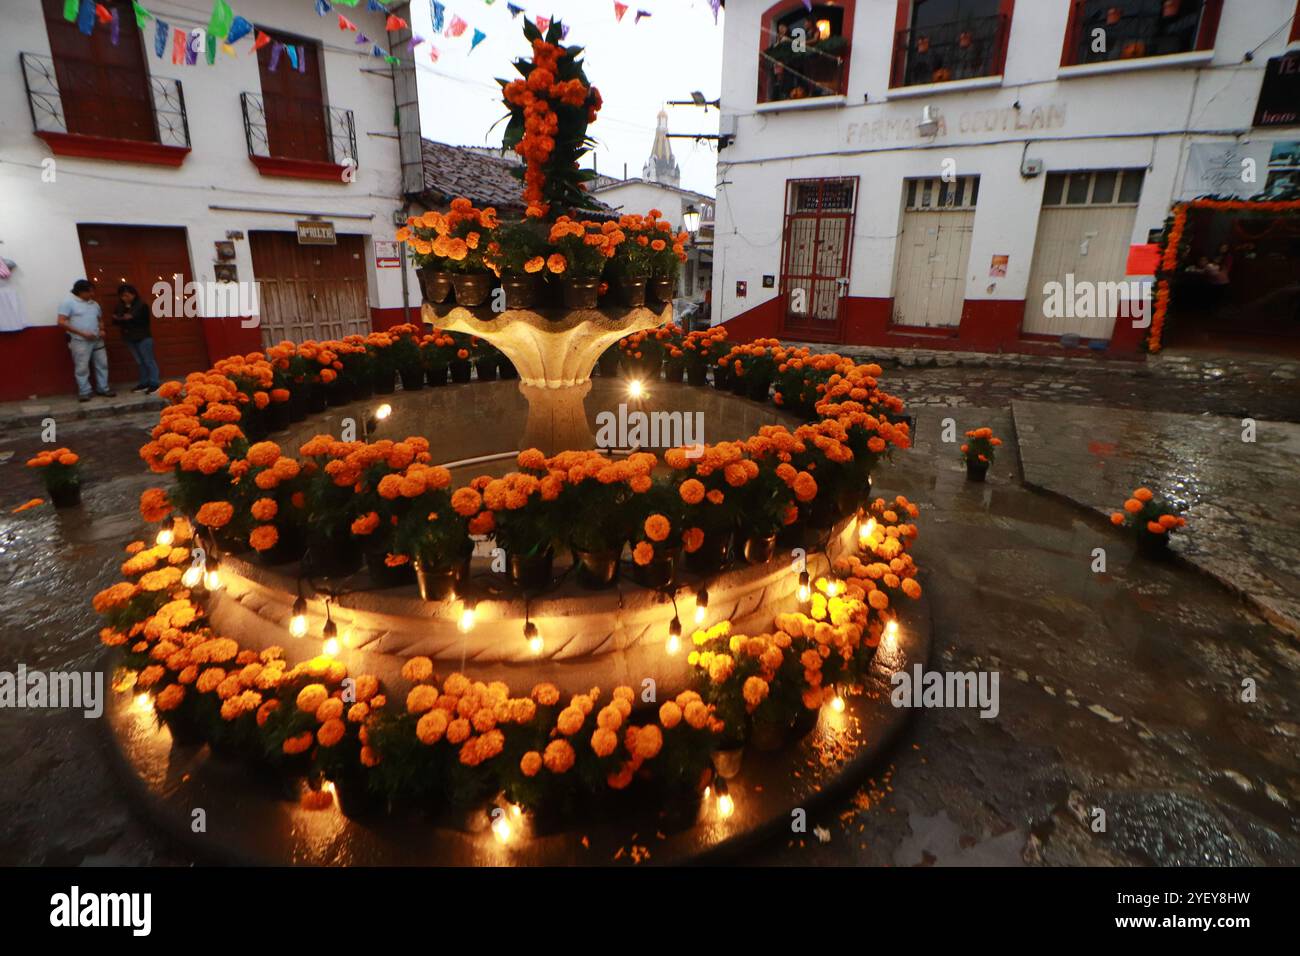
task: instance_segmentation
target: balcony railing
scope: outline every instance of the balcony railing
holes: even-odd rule
[[[1001,14],[979,18],[973,18],[942,24],[899,31],[896,38],[892,87],[945,82],[997,75],[1004,64],[1010,22],[1007,16]]]
[[[145,74],[140,71],[73,60],[56,61],[51,57],[21,52],[20,63],[35,132],[124,140],[189,149],[190,138],[182,86],[179,80]]]
[[[1071,15],[1072,33],[1069,39],[1070,64],[1082,64],[1185,53],[1195,49],[1205,6],[1204,0],[1075,0]]]
[[[838,95],[844,93],[845,60],[848,50],[847,42],[843,37],[833,36],[812,45],[797,53],[789,42],[775,44],[760,53],[760,102],[777,102],[807,98]]]
[[[356,165],[357,152],[353,111],[324,105],[316,101],[279,96],[266,97],[246,92],[240,95],[248,152],[251,157],[330,163],[339,166]]]

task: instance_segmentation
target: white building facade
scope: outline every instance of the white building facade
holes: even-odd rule
[[[418,313],[419,289],[392,241],[395,215],[404,208],[403,168],[395,119],[394,67],[381,56],[401,40],[385,31],[386,16],[361,4],[321,16],[304,0],[233,1],[233,14],[246,19],[247,34],[227,44],[230,33],[208,39],[208,4],[144,3],[151,16],[139,24],[128,0],[104,0],[100,5],[116,22],[95,17],[92,30],[64,18],[65,0],[16,0],[7,6],[0,55],[0,257],[16,264],[0,290],[10,298],[0,342],[9,372],[0,382],[0,400],[71,390],[71,362],[55,316],[74,279],[91,278],[104,311],[110,312],[119,282],[132,283],[151,301],[158,283],[198,283],[171,309],[176,315],[152,319],[155,350],[165,378],[204,368],[220,358],[282,340],[332,337],[392,325]],[[130,357],[107,321],[111,376],[118,382],[136,377]],[[342,10],[357,29],[339,29]]]
[[[729,3],[726,10],[713,294],[715,320],[732,321],[738,333],[825,342],[1031,352],[1088,346],[1123,355],[1137,355],[1146,332],[1137,298],[1063,310],[1054,285],[1119,283],[1139,297],[1153,242],[1175,202],[1211,193],[1257,196],[1295,184],[1297,103],[1286,108],[1300,61],[1296,0],[864,0],[760,2]]]

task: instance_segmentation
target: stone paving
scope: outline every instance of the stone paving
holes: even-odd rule
[[[60,423],[72,421],[113,417],[132,413],[147,409],[160,409],[166,405],[165,400],[151,393],[134,393],[124,387],[113,397],[95,396],[88,402],[82,403],[73,395],[46,396],[22,401],[0,403],[0,432],[19,431],[40,425],[48,417]]]
[[[1186,511],[1189,526],[1171,537],[1172,550],[1250,602],[1265,618],[1297,639],[1300,633],[1300,425],[1263,421],[1255,424],[1255,442],[1242,442],[1242,420],[1039,402],[1014,401],[1012,407],[1025,484],[1058,495],[1107,515],[1119,508],[1135,486],[1147,485]]]

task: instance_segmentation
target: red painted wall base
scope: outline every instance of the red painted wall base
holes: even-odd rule
[[[1055,337],[1030,337],[1021,332],[1025,304],[1023,300],[967,300],[957,327],[907,327],[893,324],[893,299],[877,297],[847,297],[842,300],[839,328],[828,336],[834,344],[939,350],[1066,356],[1098,356],[1144,361],[1146,354],[1140,350],[1146,331],[1133,328],[1130,319],[1118,319],[1109,347],[1101,353],[1088,348],[1062,348]],[[773,298],[725,322],[731,340],[743,342],[762,337],[776,337],[788,340],[800,340],[803,336],[798,328],[785,325],[781,298]]]

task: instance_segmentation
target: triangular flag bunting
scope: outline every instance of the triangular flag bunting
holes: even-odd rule
[[[641,19],[652,16],[651,12],[642,9],[638,9],[634,19],[634,23],[639,23]]]
[[[326,16],[332,9],[328,0],[316,0],[315,6],[315,10],[318,16]]]
[[[395,32],[407,28],[409,24],[406,20],[398,16],[390,14],[387,18],[385,24],[385,30],[389,32]]]
[[[285,47],[280,41],[273,41],[269,60],[268,69],[271,73],[277,71],[279,63]]]
[[[369,45],[371,41],[369,37],[359,30],[355,42],[356,45]]]
[[[95,4],[95,15],[101,24],[106,24],[111,22],[112,18],[111,12],[102,4]]]
[[[242,16],[236,15],[225,38],[227,43],[234,44],[246,36],[252,33],[254,29],[253,24]]]
[[[520,13],[524,12],[524,8],[520,6],[511,3],[507,3],[507,8],[513,18],[517,18]]]
[[[422,43],[426,42],[424,38],[417,34],[413,33],[408,43],[408,48],[412,49]]]
[[[132,6],[137,28],[143,31],[148,20],[153,18],[151,13],[136,0],[132,0]]]
[[[444,4],[436,0],[431,0],[431,9],[432,29],[436,32],[442,32],[444,23],[444,13],[445,9]]]
[[[618,0],[614,0],[613,4],[616,18],[620,23],[629,8],[627,4],[618,2]]]
[[[263,31],[257,31],[253,48],[255,50],[259,50],[272,42],[271,37]]]
[[[299,73],[306,73],[306,46],[299,46],[296,48],[297,52],[297,69]]]
[[[392,65],[400,65],[400,58],[392,55],[388,55],[384,57],[386,62]]]
[[[439,56],[439,52],[436,46],[430,45],[429,48],[429,57],[431,61],[435,63],[438,62]]]
[[[717,23],[718,15],[722,5],[722,0],[709,0],[710,5],[715,21],[715,26]]]
[[[205,39],[206,47],[205,51],[207,63],[213,66],[216,57],[218,42],[217,37],[209,33]]]
[[[335,0],[335,2],[341,5],[351,7],[355,7],[360,0]]]
[[[475,48],[485,39],[486,35],[484,32],[476,28],[474,31],[471,43],[470,52],[472,53]]]
[[[215,0],[207,30],[208,34],[214,37],[225,37],[228,33],[233,21],[233,12],[227,0]],[[213,58],[208,58],[210,64]],[[215,46],[212,50],[215,54]]]
[[[161,58],[164,54],[169,33],[169,26],[166,21],[159,19],[155,19],[155,29],[154,48],[155,56]]]
[[[79,8],[76,22],[78,30],[84,35],[88,36],[92,35],[94,27],[96,15],[96,6],[92,0],[81,0],[81,4]]]
[[[372,46],[371,55],[377,58],[381,58],[385,56],[385,51],[378,44]]]
[[[561,24],[561,40],[567,39],[569,32],[570,27],[566,24]]]
[[[367,11],[372,12],[387,13],[388,11],[386,6],[377,0],[368,0],[367,7]]]
[[[548,17],[537,16],[535,19],[536,25],[540,31],[544,34],[547,32],[551,21]]]
[[[120,35],[120,19],[118,9],[111,10],[110,37],[110,42],[115,46],[119,45]]]
[[[346,30],[357,31],[357,26],[351,22],[348,18],[341,14],[338,14],[338,27],[341,31]]]
[[[220,45],[222,52],[231,57],[237,57],[237,52],[233,46],[227,42],[223,41]]]
[[[186,49],[188,42],[188,34],[180,28],[176,28],[172,35],[172,63],[175,65],[183,65],[185,61]]]
[[[69,22],[76,22],[80,9],[80,0],[65,0],[63,15],[65,20]]]
[[[468,27],[468,23],[457,15],[453,14],[452,18],[446,31],[446,35],[453,37],[458,37],[462,35]]]
[[[185,65],[191,66],[197,64],[198,58],[198,50],[206,48],[205,31],[201,28],[193,28],[189,33],[185,54]]]
[[[287,45],[285,48],[285,52],[289,59],[291,66],[294,70],[298,70],[298,55],[297,48],[293,45]]]

